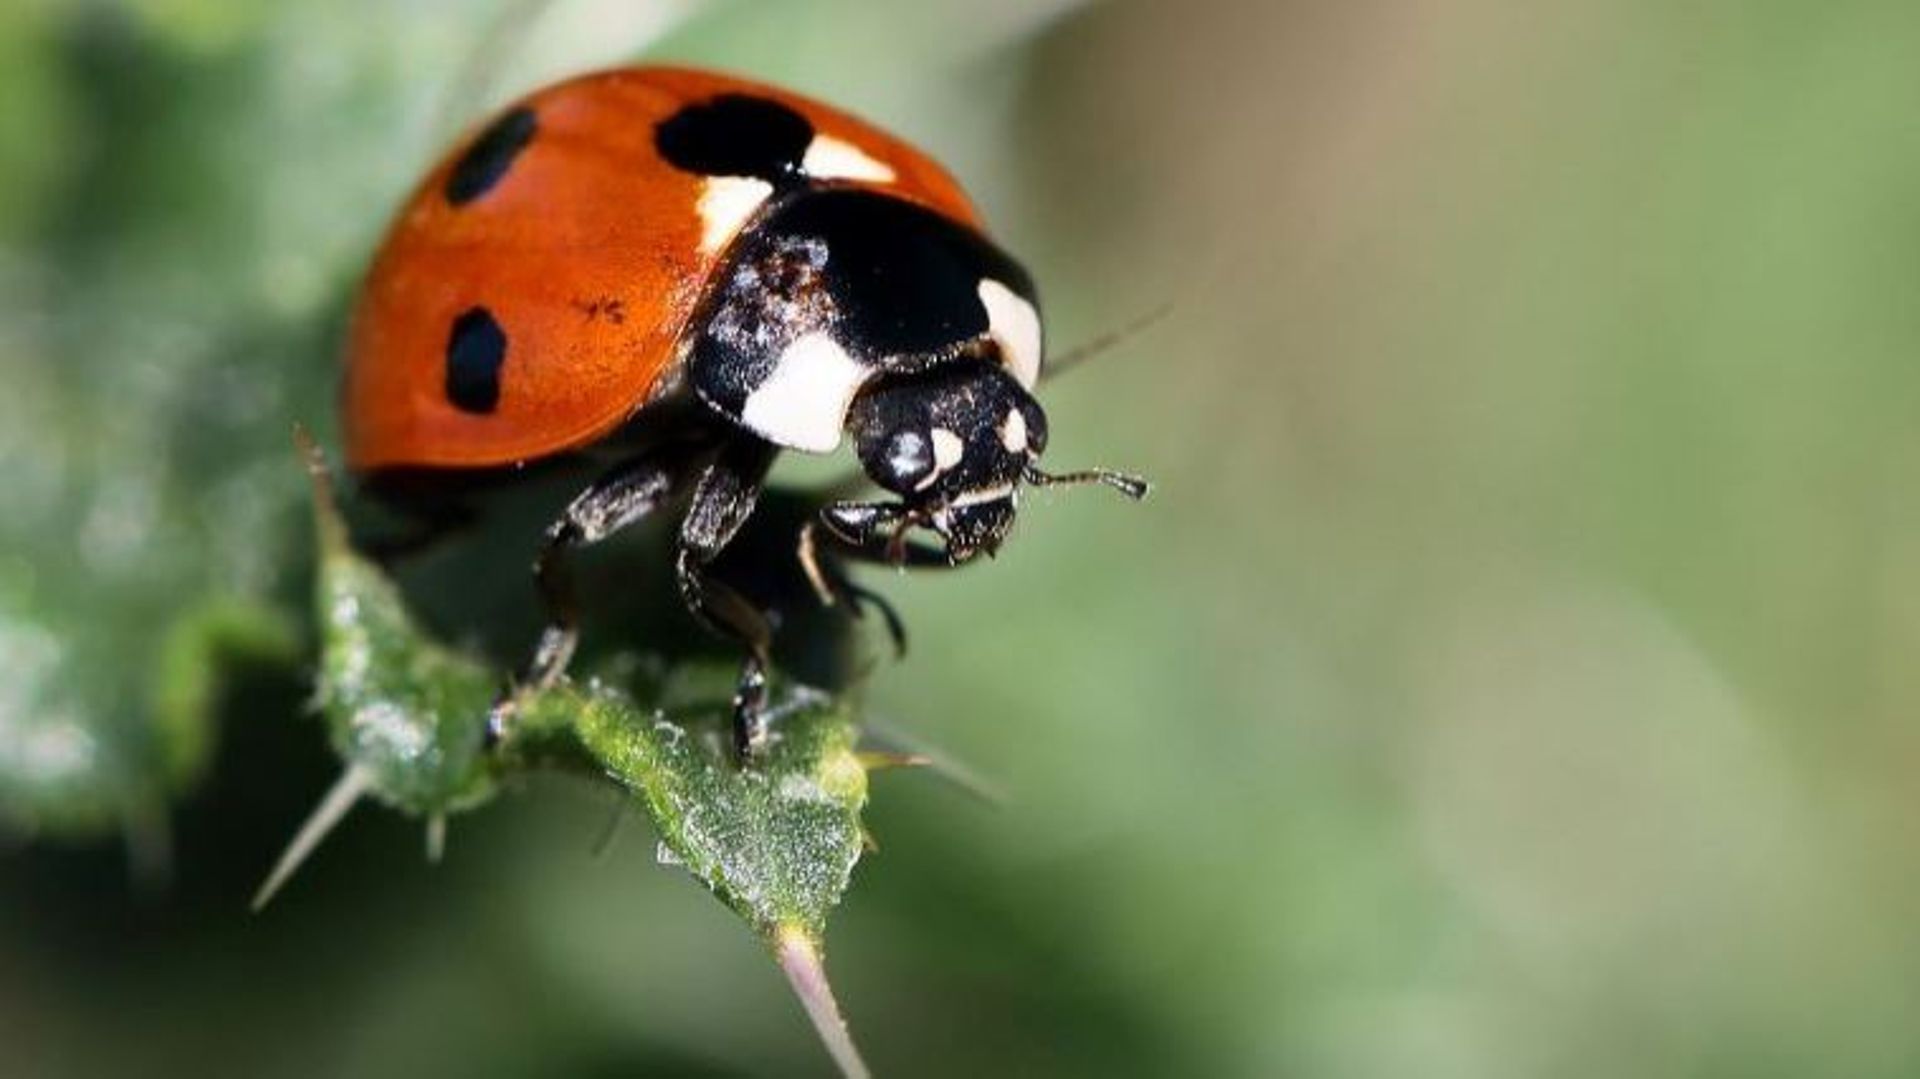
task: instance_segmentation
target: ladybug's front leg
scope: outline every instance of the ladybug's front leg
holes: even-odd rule
[[[910,538],[906,533],[920,518],[910,508],[891,502],[834,501],[822,509],[818,519],[805,524],[799,532],[796,557],[823,606],[844,605],[858,619],[867,604],[880,610],[898,658],[906,655],[907,633],[899,614],[884,597],[851,581],[837,563],[842,559],[907,568],[952,568],[963,563],[948,551]]]
[[[742,760],[750,758],[765,741],[765,711],[772,630],[766,615],[733,588],[711,577],[708,567],[750,517],[778,449],[773,444],[743,434],[727,445],[702,475],[681,526],[675,564],[682,599],[691,613],[708,627],[741,643],[747,651],[733,702],[735,747]]]
[[[842,606],[857,620],[863,618],[867,607],[871,606],[880,612],[897,660],[907,655],[908,639],[904,623],[894,606],[883,596],[854,582],[845,572],[837,558],[823,557],[819,535],[820,526],[817,521],[808,521],[799,531],[795,556],[821,604],[826,607]]]
[[[964,563],[948,550],[915,540],[908,535],[908,529],[924,520],[914,511],[895,503],[841,501],[831,503],[821,510],[818,522],[835,542],[835,550],[844,557],[866,562],[888,564],[903,568],[952,568]],[[813,547],[814,523],[809,523],[802,537],[804,547]],[[809,566],[809,576],[816,576],[815,571]]]

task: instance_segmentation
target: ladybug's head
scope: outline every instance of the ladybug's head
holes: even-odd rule
[[[955,564],[998,549],[1013,524],[1022,483],[1106,482],[1140,498],[1147,488],[1141,481],[1107,472],[1055,476],[1040,472],[1037,463],[1048,442],[1047,418],[1037,402],[1004,366],[983,358],[946,365],[927,372],[879,379],[855,400],[846,420],[857,454],[871,480],[900,498],[897,504],[840,503],[829,507],[822,516],[827,527],[844,541],[865,547],[882,538],[898,550],[908,528],[929,528],[945,540],[945,560]]]

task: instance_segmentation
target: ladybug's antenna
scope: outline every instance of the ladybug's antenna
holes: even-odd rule
[[[1078,345],[1061,355],[1046,362],[1043,378],[1053,378],[1124,342],[1158,323],[1174,311],[1176,302],[1170,299],[1164,301],[1116,329],[1104,333]]]
[[[1059,474],[1047,473],[1032,464],[1023,469],[1022,477],[1028,484],[1039,487],[1080,485],[1097,483],[1112,487],[1135,501],[1142,500],[1150,493],[1151,484],[1143,478],[1104,469],[1091,469]]]

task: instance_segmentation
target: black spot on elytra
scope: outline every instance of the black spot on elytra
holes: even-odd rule
[[[683,108],[655,127],[655,145],[662,158],[683,171],[706,175],[754,177],[778,184],[794,181],[801,176],[801,165],[814,134],[811,124],[800,114],[776,101],[747,95],[729,94]]]
[[[456,408],[469,413],[489,414],[497,408],[500,392],[499,375],[507,349],[507,338],[500,326],[486,307],[476,306],[461,314],[453,324],[446,350],[445,392],[448,399]]]
[[[454,206],[462,206],[486,194],[505,176],[518,156],[533,139],[539,126],[533,109],[522,107],[509,112],[496,121],[477,137],[459,159],[448,176],[444,189],[446,199]]]

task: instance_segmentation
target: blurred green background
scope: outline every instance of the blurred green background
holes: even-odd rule
[[[992,810],[921,774],[879,776],[868,821],[880,841],[834,924],[830,962],[853,1027],[882,1075],[1901,1076],[1920,1074],[1920,556],[1920,302],[1920,7],[1868,2],[1073,3],[1068,0],[758,3],[403,0],[3,0],[0,4],[0,936],[0,1073],[8,1076],[824,1074],[828,1062],[756,942],[631,827],[608,859],[589,855],[607,800],[555,781],[456,822],[447,863],[425,867],[414,823],[363,809],[264,917],[245,915],[247,893],[336,769],[304,703],[306,511],[286,429],[298,418],[329,434],[342,312],[391,206],[457,130],[505,98],[562,74],[646,55],[723,66],[819,94],[900,130],[951,165],[1043,284],[1056,345],[1090,338],[1170,299],[1174,314],[1048,390],[1053,463],[1137,467],[1161,485],[1144,508],[1091,494],[1037,495],[996,565],[945,578],[879,579],[916,629],[916,654],[877,676],[874,712],[966,760],[1012,794]]]

